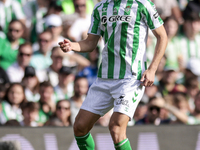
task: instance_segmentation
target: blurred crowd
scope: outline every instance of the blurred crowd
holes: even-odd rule
[[[90,25],[90,18],[93,8],[98,1],[92,0],[0,0],[0,101],[0,126],[29,126],[33,127],[42,126],[72,126],[76,116],[87,94],[89,88],[96,78],[98,73],[98,67],[101,60],[101,54],[104,43],[100,38],[97,48],[93,52],[87,53],[77,53],[75,52],[63,53],[59,47],[58,42],[68,39],[72,41],[79,41],[87,37],[87,31]],[[156,73],[154,85],[145,89],[145,93],[142,99],[139,103],[132,120],[128,124],[129,126],[149,124],[159,125],[162,124],[190,124],[188,125],[200,124],[200,0],[152,0],[159,14],[164,21],[164,26],[168,36],[168,45],[164,56]],[[156,40],[152,32],[150,30],[147,42],[147,68],[153,57]],[[112,114],[112,109],[107,114],[99,119],[95,125],[104,126],[108,126],[109,120]]]

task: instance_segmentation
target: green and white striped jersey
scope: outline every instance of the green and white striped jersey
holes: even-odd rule
[[[179,36],[180,44],[179,43],[180,48],[179,46],[180,56],[182,57],[183,61],[183,66],[186,67],[188,62],[190,58],[195,58],[193,57],[200,59],[200,34],[197,34],[194,39],[195,40],[192,40],[188,39],[185,35]]]
[[[14,0],[6,0],[6,1],[4,4],[1,0],[0,3],[0,25],[5,33],[7,33],[8,27],[9,24],[12,19],[16,19],[20,20],[23,19],[25,20],[26,18],[24,12],[23,12],[21,4],[18,1]]]
[[[142,74],[146,68],[146,44],[148,33],[148,27],[153,30],[161,26],[163,22],[157,12],[153,3],[149,0],[103,0],[95,6],[93,12],[91,21],[91,25],[89,29],[88,33],[98,35],[103,37],[105,44],[105,46],[102,52],[102,61],[100,65],[98,73],[98,77],[103,78],[115,79],[132,78],[140,79]]]

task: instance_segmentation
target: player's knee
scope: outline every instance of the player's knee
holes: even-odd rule
[[[109,125],[109,130],[111,134],[112,135],[116,135],[120,134],[120,129],[121,129],[119,125],[114,122],[110,122]]]
[[[78,120],[77,119],[74,123],[73,127],[74,133],[76,136],[82,136],[88,133],[87,129],[88,128],[84,126],[84,122]]]

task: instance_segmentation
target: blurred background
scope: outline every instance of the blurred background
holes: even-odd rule
[[[98,67],[101,61],[101,54],[104,44],[102,39],[100,39],[97,47],[93,52],[87,53],[77,53],[75,52],[63,53],[58,46],[58,42],[68,39],[72,41],[79,41],[86,38],[88,29],[90,25],[91,14],[95,5],[100,1],[97,0],[0,0],[0,126],[0,130],[9,126],[22,127],[72,127],[75,118],[87,94],[88,89],[95,80],[97,76]],[[158,126],[169,126],[176,125],[180,126],[189,125],[196,125],[200,124],[200,23],[200,0],[152,0],[161,18],[163,19],[168,38],[168,45],[164,56],[161,61],[158,69],[156,73],[154,85],[146,88],[145,93],[137,108],[133,117],[127,126],[134,127],[143,125]],[[147,66],[149,65],[153,57],[156,40],[152,32],[150,30],[147,42]],[[107,127],[112,113],[111,109],[107,114],[99,119],[95,126],[102,127]]]

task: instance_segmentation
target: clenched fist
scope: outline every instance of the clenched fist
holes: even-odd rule
[[[62,42],[57,43],[59,44],[61,49],[62,49],[63,52],[68,52],[72,50],[71,43],[71,41],[67,39],[66,39]]]

